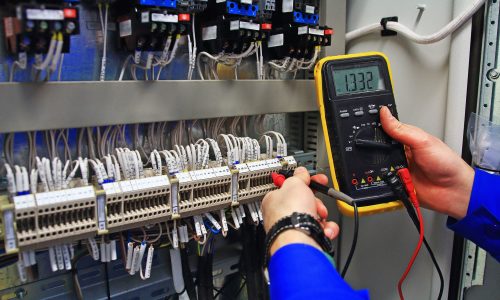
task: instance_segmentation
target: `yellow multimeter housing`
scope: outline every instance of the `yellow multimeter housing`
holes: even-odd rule
[[[403,207],[383,179],[383,174],[406,167],[407,163],[403,145],[396,142],[388,137],[382,129],[379,116],[380,107],[387,106],[396,118],[397,113],[395,104],[390,63],[384,54],[377,52],[362,53],[327,57],[319,61],[315,68],[317,99],[334,188],[346,193],[354,199],[358,207],[359,216],[374,214],[398,209]],[[354,211],[352,206],[337,200],[338,208],[342,214],[353,217]]]

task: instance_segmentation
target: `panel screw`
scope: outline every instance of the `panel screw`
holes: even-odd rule
[[[500,72],[495,69],[491,69],[488,73],[487,76],[488,74],[488,79],[492,81],[495,81],[500,78]]]
[[[15,291],[15,293],[17,298],[20,299],[24,299],[27,294],[26,290],[22,288],[20,288]]]

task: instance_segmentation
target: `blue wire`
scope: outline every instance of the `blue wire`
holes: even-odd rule
[[[215,235],[220,233],[221,231],[222,230],[217,230],[213,228],[211,224],[208,222],[206,221],[208,220],[204,220],[205,227],[208,227],[211,231],[214,235],[215,233]]]

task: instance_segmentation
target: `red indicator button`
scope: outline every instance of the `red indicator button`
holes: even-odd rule
[[[356,179],[352,179],[352,181],[351,181],[353,185],[357,185],[358,184],[358,180]]]
[[[261,29],[264,30],[271,30],[272,28],[272,24],[268,23],[265,23],[261,24]]]
[[[67,8],[63,10],[64,14],[65,19],[66,18],[70,18],[73,19],[77,17],[77,11],[78,10],[74,9]]]
[[[324,32],[325,35],[333,35],[334,32],[333,29],[325,29]]]
[[[368,178],[367,176],[367,181],[370,183],[374,182],[373,181],[373,179],[370,175]]]
[[[179,14],[178,17],[179,21],[183,21],[188,22],[190,21],[190,14]]]

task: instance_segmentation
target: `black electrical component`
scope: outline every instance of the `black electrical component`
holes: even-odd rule
[[[276,2],[276,13],[273,18],[273,22],[285,24],[286,23],[290,23],[310,25],[314,26],[319,24],[319,11],[320,7],[319,4],[320,0],[285,0]]]
[[[330,27],[319,25],[319,11],[320,13],[319,1],[315,0],[285,0],[276,2],[276,7],[272,19],[273,29],[270,35],[267,45],[268,50],[265,54],[266,58],[272,60],[278,60],[286,58],[301,60],[309,60],[313,58],[316,52],[316,47],[331,46],[333,31]]]
[[[223,52],[230,53],[240,53],[246,50],[253,42],[267,40],[272,26],[270,22],[270,16],[272,16],[272,9],[266,14],[259,13],[266,10],[266,6],[256,0],[220,1],[210,0],[206,10],[200,16],[200,25],[198,29],[197,35],[201,42],[201,50],[211,53],[219,53]],[[267,6],[269,8],[274,9],[274,6]],[[259,6],[263,6],[262,10]]]
[[[208,0],[177,0],[177,11],[180,13],[191,13],[189,14],[199,13],[203,11],[207,8]]]
[[[154,6],[152,1],[137,1],[135,4],[128,1],[119,1],[115,6],[117,17],[117,22],[119,27],[120,47],[130,52],[137,51],[164,51],[168,40],[173,38],[177,35],[186,35],[190,33],[191,29],[191,15],[187,13],[178,13],[176,10],[176,3],[174,9],[167,6]],[[160,3],[166,1],[156,1]]]
[[[60,34],[62,35],[63,44],[62,53],[68,53],[70,49],[70,36],[79,34],[80,30],[79,19],[79,9],[68,4],[63,4],[63,1],[45,1],[44,5],[27,3],[7,4],[7,16],[3,19],[4,29],[4,33],[8,52],[12,54],[24,53],[29,54],[44,54],[48,52],[50,43],[54,36]]]

